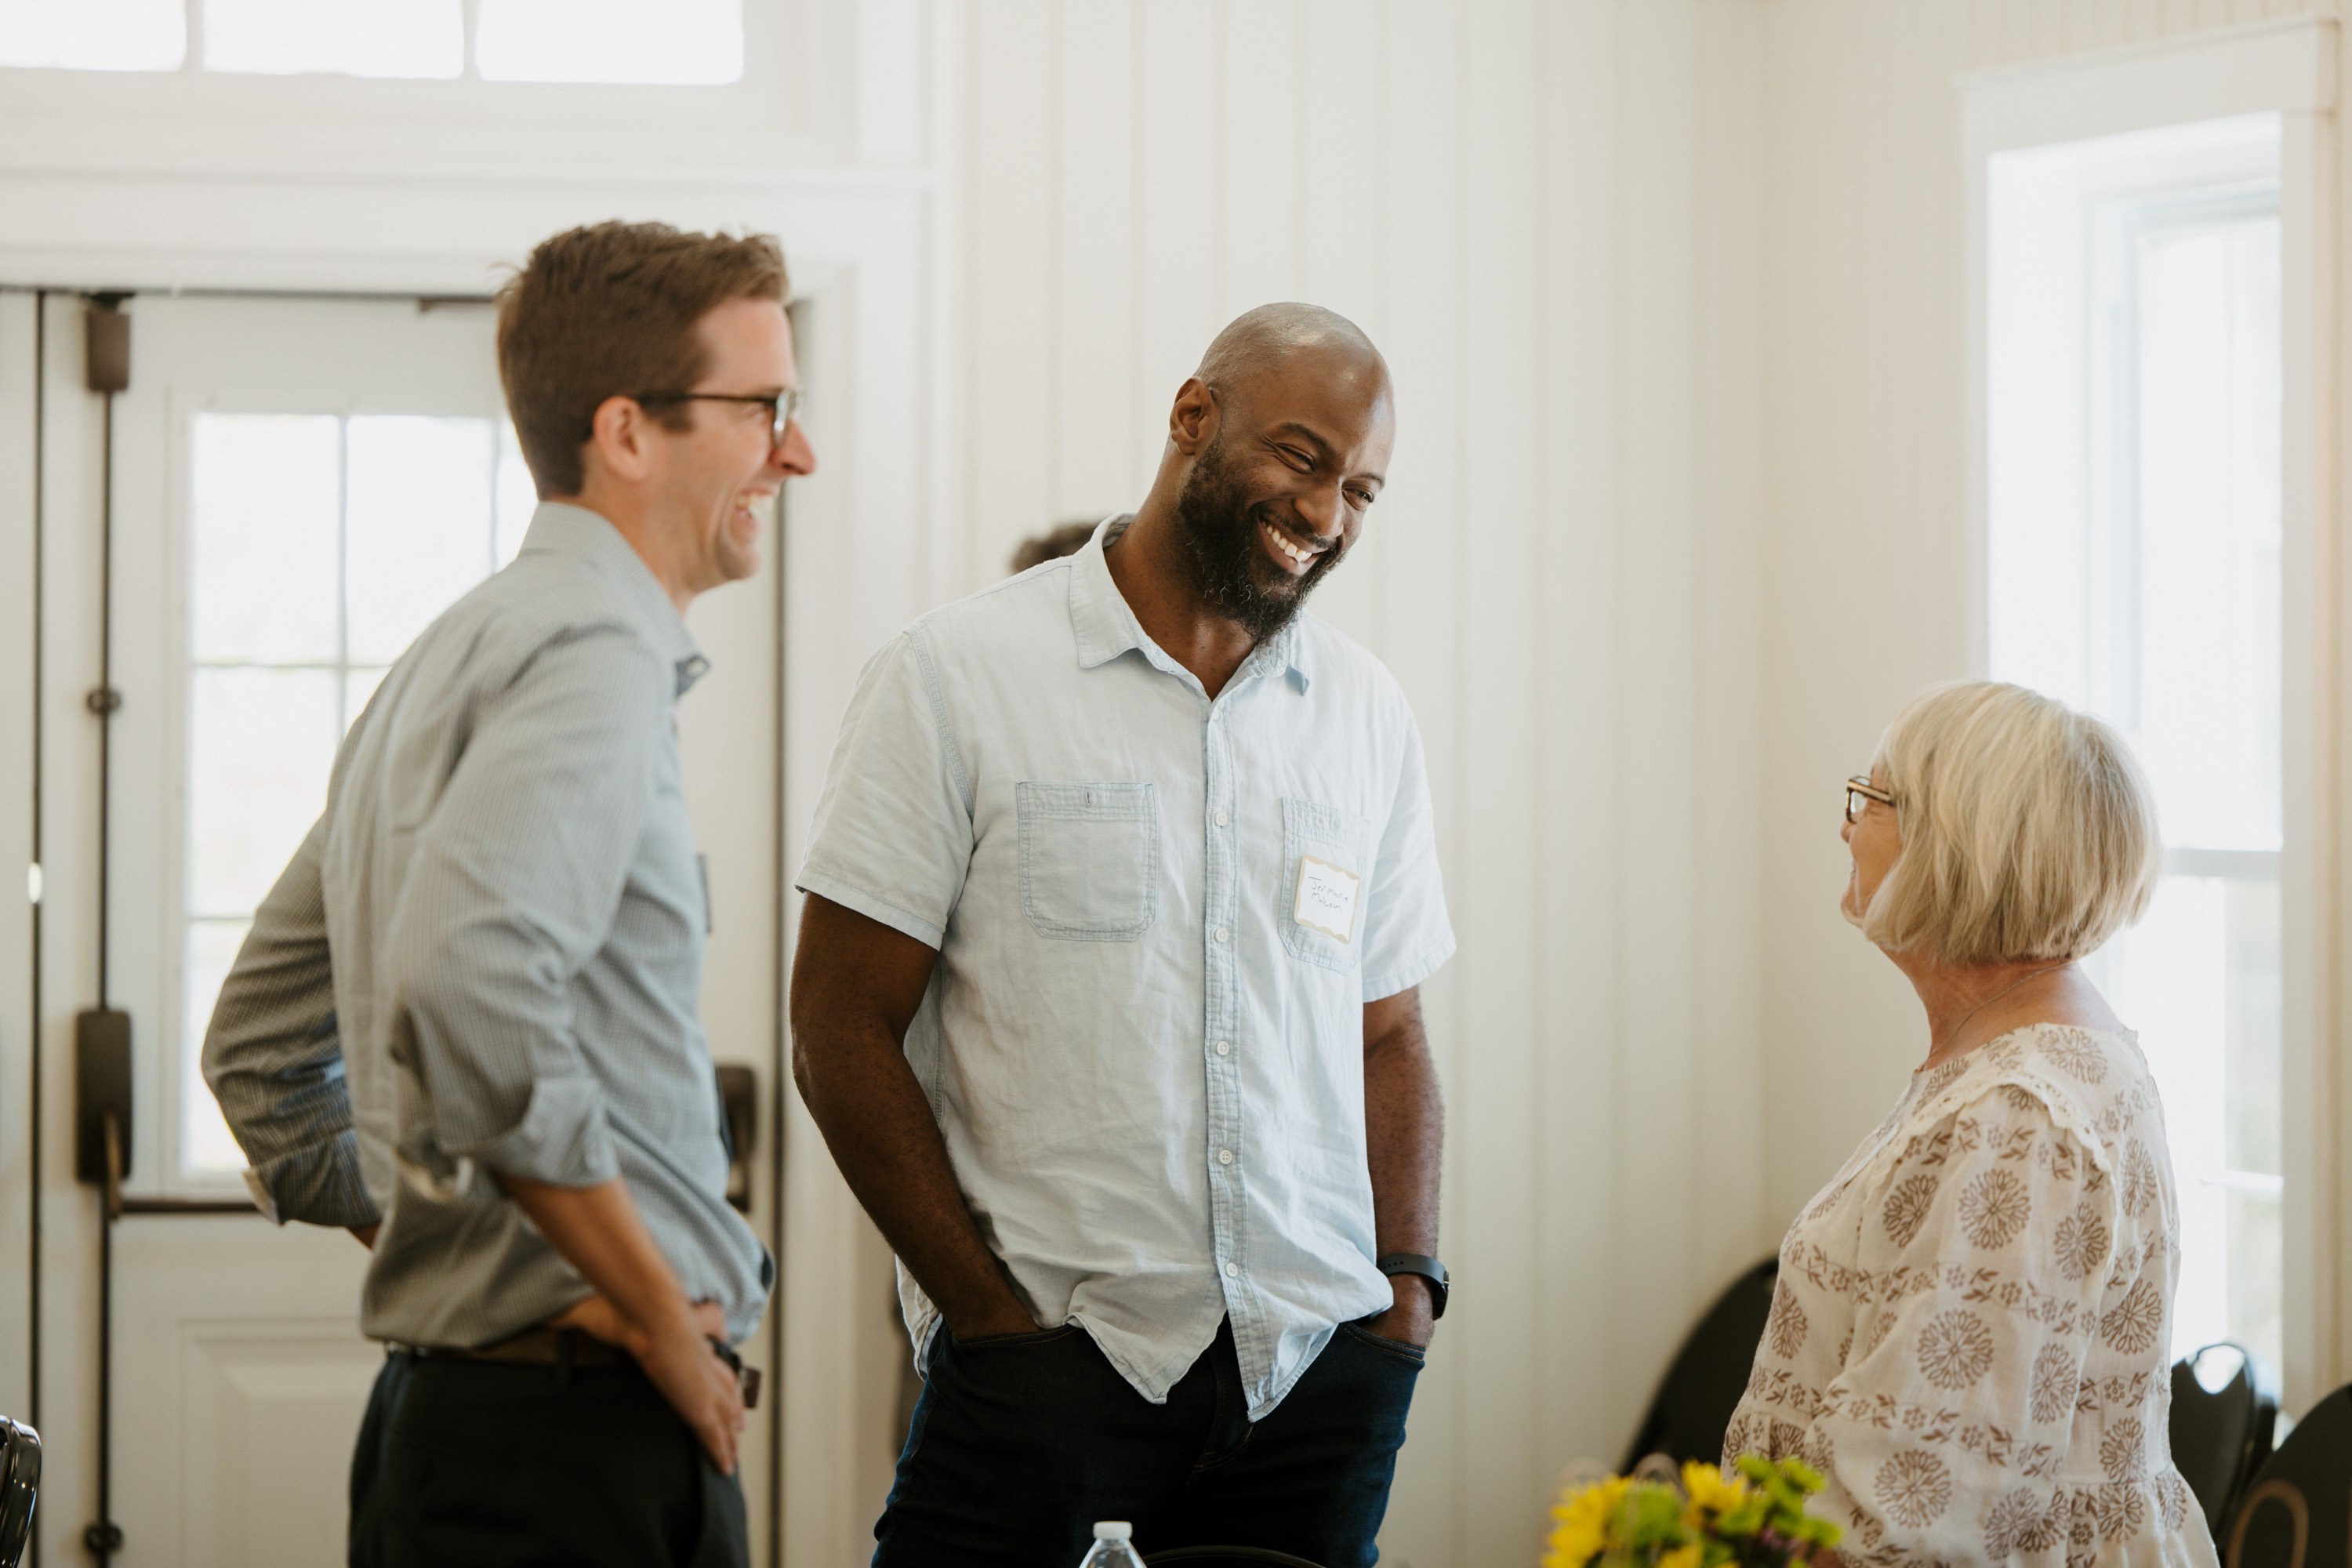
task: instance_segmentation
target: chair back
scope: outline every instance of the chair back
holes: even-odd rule
[[[0,1415],[0,1568],[16,1568],[30,1534],[41,1472],[41,1446],[37,1433],[32,1427]]]
[[[2330,1394],[2307,1414],[2253,1479],[2231,1523],[2224,1557],[2226,1568],[2320,1568],[2352,1560],[2352,1384]]]
[[[1731,1417],[1745,1391],[1766,1326],[1779,1279],[1776,1256],[1754,1266],[1725,1290],[1688,1336],[1667,1370],[1620,1471],[1630,1475],[1644,1456],[1662,1453],[1678,1464],[1694,1458],[1710,1464],[1718,1462]]]
[[[2277,1386],[2267,1368],[2242,1346],[2225,1342],[2204,1347],[2172,1368],[2169,1439],[2174,1463],[2199,1500],[2215,1542],[2226,1542],[2234,1507],[2271,1454],[2278,1408]]]
[[[1318,1564],[1304,1558],[1266,1548],[1203,1545],[1174,1548],[1147,1555],[1143,1560],[1148,1568],[1157,1568],[1162,1564],[1191,1564],[1197,1568],[1218,1568],[1222,1565],[1246,1564],[1275,1568],[1319,1568]]]

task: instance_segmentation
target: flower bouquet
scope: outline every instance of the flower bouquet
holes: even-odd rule
[[[1727,1480],[1716,1466],[1691,1461],[1682,1466],[1681,1481],[1613,1476],[1587,1485],[1564,1487],[1552,1512],[1556,1522],[1541,1568],[1717,1568],[1725,1563],[1778,1568],[1810,1562],[1815,1552],[1834,1546],[1842,1533],[1837,1524],[1804,1514],[1804,1499],[1822,1486],[1822,1477],[1794,1458],[1775,1462],[1748,1454],[1736,1462],[1739,1476]]]

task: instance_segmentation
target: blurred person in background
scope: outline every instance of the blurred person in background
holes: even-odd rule
[[[1843,834],[1853,862],[1841,911],[1911,980],[1926,1013],[1927,1051],[1895,1107],[1797,1219],[1781,1247],[1776,1299],[1724,1452],[1802,1458],[1827,1479],[1809,1510],[1846,1530],[1837,1558],[1878,1564],[2214,1568],[2214,1543],[2168,1448],[2170,1333],[2180,1225],[2162,1111],[2147,1059],[2076,963],[2147,910],[2163,850],[2150,785],[2122,738],[2107,724],[2017,686],[1971,681],[1929,690],[1894,718],[1868,773],[1846,781]]]

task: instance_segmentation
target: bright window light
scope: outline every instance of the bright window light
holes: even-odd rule
[[[656,6],[640,0],[479,0],[476,48],[477,68],[481,79],[493,81],[659,85],[717,85],[739,81],[743,72],[744,50],[741,0],[668,0]]]
[[[461,0],[204,0],[204,65],[210,71],[266,74],[327,73],[379,78],[455,79],[463,73],[465,51]]]
[[[41,68],[121,71],[175,71],[182,68],[187,52],[185,0],[0,0],[0,67]]]
[[[189,685],[186,729],[182,971],[183,1163],[190,1174],[236,1172],[245,1162],[197,1068],[203,1033],[254,910],[323,805],[335,749],[394,662],[433,616],[510,558],[520,531],[511,426],[480,417],[203,413],[194,416],[190,443],[187,560]]]
[[[2233,1339],[2279,1368],[2283,1345],[2282,977],[2282,407],[2278,118],[2265,115],[2000,154],[1989,167],[1988,536],[1990,672],[2101,713],[2130,736],[2156,787],[2167,845],[2166,872],[2147,917],[2085,965],[2140,1041],[2161,1092],[2179,1191],[2182,1252],[2172,1354]]]

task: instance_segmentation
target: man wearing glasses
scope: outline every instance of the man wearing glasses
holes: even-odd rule
[[[347,1226],[372,1248],[361,1328],[389,1347],[353,1456],[350,1556],[353,1564],[745,1564],[748,1552],[735,1458],[747,1401],[731,1347],[755,1331],[773,1282],[773,1260],[725,1198],[727,1163],[698,998],[708,903],[680,784],[675,705],[707,667],[680,618],[694,596],[756,570],[762,515],[786,479],[815,467],[802,431],[782,258],[775,242],[612,222],[550,238],[499,297],[499,369],[519,439],[541,499],[516,562],[441,614],[394,666],[339,751],[325,811],[262,906],[222,992],[204,1047],[204,1071],[251,1163],[247,1182],[271,1218]]]

